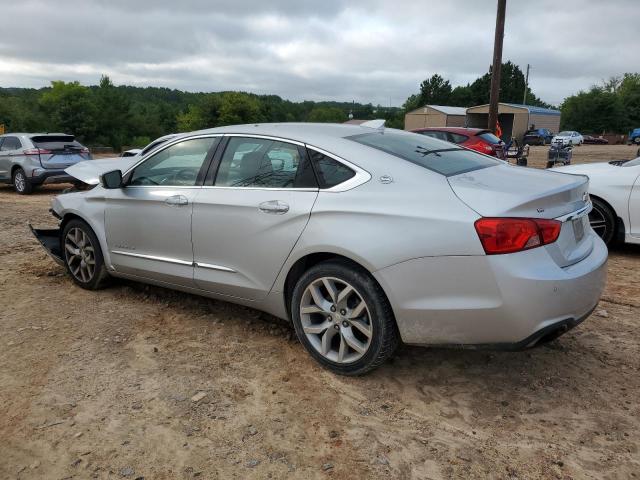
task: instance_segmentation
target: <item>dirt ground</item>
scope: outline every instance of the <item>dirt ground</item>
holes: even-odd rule
[[[120,282],[98,293],[79,290],[30,235],[26,224],[56,225],[46,209],[60,187],[51,187],[22,198],[3,185],[0,194],[0,479],[46,479],[123,478],[135,479],[318,478],[500,478],[623,479],[640,477],[640,247],[627,246],[611,251],[607,289],[597,311],[580,326],[547,346],[519,353],[466,351],[402,347],[393,361],[364,378],[340,378],[318,367],[307,355],[286,324],[254,310],[134,283]],[[632,158],[632,146],[576,148],[575,160]],[[536,148],[534,157],[543,158],[547,149]]]

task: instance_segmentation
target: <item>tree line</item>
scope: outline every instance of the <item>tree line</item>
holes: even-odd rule
[[[274,95],[259,95],[242,92],[195,93],[166,88],[150,87],[114,86],[109,77],[103,75],[98,86],[85,86],[77,82],[52,81],[50,87],[38,89],[0,88],[0,124],[4,124],[6,132],[64,132],[73,134],[87,146],[110,146],[117,150],[125,146],[143,146],[158,137],[169,133],[190,131],[232,124],[267,122],[345,122],[351,112],[356,119],[385,118],[390,127],[403,128],[403,112],[401,108],[351,102],[315,102],[311,101],[293,102]]]
[[[158,137],[170,133],[196,130],[232,124],[266,122],[345,122],[351,113],[355,119],[385,118],[388,127],[403,128],[405,113],[428,104],[468,107],[488,103],[491,72],[488,71],[473,82],[455,87],[438,73],[422,81],[418,92],[408,97],[402,108],[350,102],[326,101],[322,102],[285,100],[276,95],[261,95],[234,91],[207,93],[198,93],[155,87],[116,86],[104,75],[97,86],[85,86],[77,82],[52,81],[50,87],[37,89],[15,88],[0,88],[0,124],[4,124],[6,132],[64,132],[74,134],[88,146],[110,146],[117,150],[125,146],[143,146]],[[566,98],[559,107],[562,112],[562,128],[589,133],[627,133],[630,129],[640,127],[640,73],[627,73]],[[502,65],[500,101],[510,103],[522,103],[525,90],[525,79],[520,67],[509,61]],[[527,104],[544,107],[550,106],[527,88]]]

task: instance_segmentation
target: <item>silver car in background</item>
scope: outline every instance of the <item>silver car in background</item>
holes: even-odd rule
[[[0,136],[0,182],[12,183],[17,193],[22,194],[30,194],[34,187],[47,183],[62,183],[71,182],[76,180],[64,171],[67,167],[92,158],[89,149],[85,147],[75,140],[74,136],[60,133],[11,133]]]
[[[390,358],[400,340],[408,344],[470,346],[509,349],[526,348],[554,338],[581,322],[596,306],[605,284],[607,249],[588,224],[589,203],[587,177],[517,167],[437,139],[383,127],[376,123],[359,126],[326,124],[272,124],[231,126],[179,135],[133,163],[128,159],[80,163],[67,172],[95,186],[92,190],[61,195],[53,199],[52,212],[61,220],[59,229],[33,231],[43,245],[81,287],[96,290],[110,277],[131,279],[250,306],[292,321],[300,342],[319,363],[339,374],[363,374]]]

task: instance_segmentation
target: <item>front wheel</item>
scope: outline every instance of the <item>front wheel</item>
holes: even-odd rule
[[[366,271],[345,263],[332,261],[320,263],[303,274],[294,288],[291,303],[292,317],[297,336],[310,355],[323,366],[336,373],[344,375],[362,375],[379,366],[392,356],[399,342],[399,336],[390,304],[380,286]]]
[[[33,185],[28,182],[25,172],[22,168],[17,168],[13,174],[13,183],[15,191],[19,194],[23,195],[30,194],[33,190]]]
[[[607,246],[610,246],[614,241],[616,229],[616,219],[615,214],[608,205],[598,199],[592,199],[593,208],[589,215],[589,221],[592,229],[600,236]]]
[[[62,234],[61,243],[66,268],[75,283],[86,290],[96,290],[103,287],[106,282],[108,275],[98,239],[92,229],[84,222],[80,220],[71,220],[65,226]]]

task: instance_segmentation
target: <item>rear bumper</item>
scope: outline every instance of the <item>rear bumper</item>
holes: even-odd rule
[[[72,183],[78,181],[76,179],[64,171],[64,169],[53,169],[49,170],[44,170],[39,174],[35,176],[31,176],[26,180],[30,183],[35,185],[57,183]]]
[[[403,342],[411,344],[471,346],[514,350],[527,347],[572,328],[586,318],[596,306],[603,291],[606,278],[607,249],[598,237],[590,254],[580,262],[565,268],[558,267],[544,247],[508,255],[482,256],[430,257],[411,260],[378,271],[374,274],[390,299]]]
[[[60,240],[60,229],[35,229],[29,224],[31,231],[41,245],[53,260],[60,265],[64,265],[64,260],[63,262]]]

